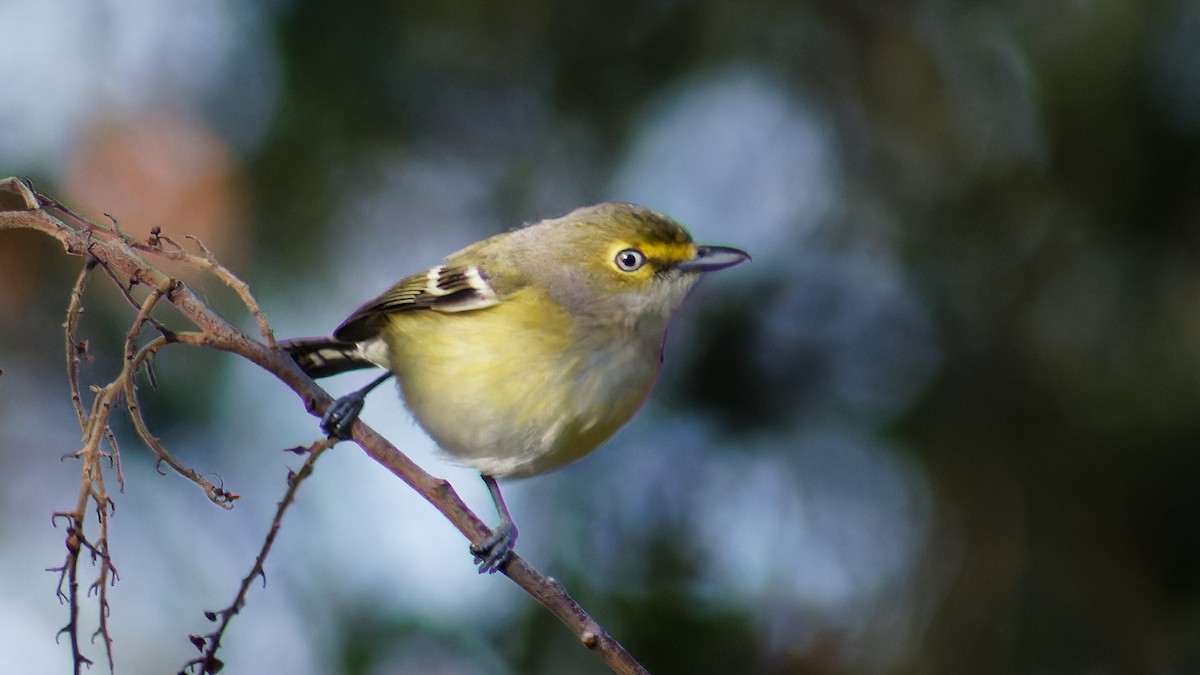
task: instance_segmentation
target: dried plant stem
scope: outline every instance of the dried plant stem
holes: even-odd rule
[[[79,424],[81,428],[85,426],[86,420],[79,388],[79,375],[80,357],[86,350],[86,343],[80,343],[75,336],[79,318],[82,313],[82,296],[88,279],[93,268],[92,262],[88,260],[83,267],[71,291],[66,319],[64,323],[66,348],[67,349],[68,377],[72,403],[77,415]]]
[[[242,580],[232,604],[218,611],[207,611],[204,616],[218,624],[216,629],[204,635],[191,634],[188,639],[202,652],[199,656],[188,661],[179,672],[196,672],[206,675],[214,674],[220,671],[224,665],[216,655],[224,635],[232,619],[243,608],[250,586],[256,578],[261,578],[264,588],[266,584],[265,563],[281,527],[283,516],[294,501],[299,487],[312,473],[315,462],[323,452],[334,445],[337,441],[325,439],[317,442],[308,448],[299,451],[307,453],[307,458],[299,471],[288,473],[287,490],[279,503],[271,525],[250,571]]]

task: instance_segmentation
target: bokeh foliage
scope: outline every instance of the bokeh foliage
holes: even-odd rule
[[[262,8],[251,36],[270,45],[277,78],[259,137],[238,141],[239,112],[225,105],[255,78],[234,72],[187,108],[230,143],[246,206],[236,239],[252,261],[239,268],[271,304],[286,305],[298,278],[365,298],[378,288],[356,289],[346,264],[382,236],[393,251],[421,232],[454,227],[457,242],[606,197],[653,113],[706,72],[760,72],[794,106],[822,118],[836,178],[831,207],[811,223],[799,214],[764,238],[748,223],[724,223],[722,243],[744,243],[758,259],[750,276],[713,282],[681,327],[655,411],[699,423],[696,455],[683,452],[692,438],[643,423],[614,450],[534,497],[557,542],[549,566],[655,673],[959,673],[1190,672],[1200,670],[1200,117],[1200,9],[1188,2],[808,2],[531,2],[512,7],[465,2],[420,4],[367,1],[342,6],[299,0]],[[674,496],[705,485],[696,466],[731,455],[792,466],[809,428],[830,423],[874,440],[911,471],[928,500],[903,579],[834,607],[790,596],[738,598],[714,576],[707,546],[690,535],[728,494]],[[600,672],[554,621],[521,599],[494,617],[482,606],[476,624],[448,625],[380,600],[349,598],[328,609],[337,622],[327,658],[350,674],[433,667],[437,653],[464,654],[448,672]],[[12,269],[4,296],[3,358],[30,355],[55,378],[58,295],[69,284]],[[624,499],[612,477],[647,465],[610,465],[658,450],[673,459],[653,477],[665,494],[639,527],[605,521],[605,506]],[[166,437],[202,436],[220,386],[172,390],[169,373],[155,402]],[[433,169],[389,204],[397,229],[354,229],[363,197],[390,191],[389,171],[423,162]],[[888,405],[831,403],[833,392],[863,389],[897,392]],[[50,159],[30,169],[49,191],[78,189]],[[874,324],[818,332],[875,303]],[[53,258],[40,245],[6,235],[0,248]],[[119,319],[102,318],[91,330],[119,341]],[[907,290],[872,285],[883,269]],[[823,264],[846,254],[864,262],[860,268]],[[746,196],[730,188],[712,198],[736,205]],[[735,210],[755,219],[764,205],[748,202]],[[310,590],[308,611],[321,611],[322,597]],[[764,545],[760,558],[784,555]]]

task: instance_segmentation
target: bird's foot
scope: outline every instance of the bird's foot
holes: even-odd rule
[[[486,573],[490,574],[502,570],[512,557],[518,532],[514,524],[509,521],[502,521],[495,528],[490,537],[480,545],[471,544],[470,550],[474,557],[474,561],[478,566],[478,572],[482,574]]]
[[[321,429],[331,438],[345,440],[350,437],[350,428],[358,417],[364,405],[365,397],[361,392],[353,392],[335,400],[327,409],[322,418],[320,425]]]

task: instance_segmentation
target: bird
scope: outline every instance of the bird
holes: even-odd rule
[[[363,387],[339,398],[325,411],[320,428],[332,438],[347,439],[368,393],[393,376],[413,418],[452,460],[479,470],[500,520],[484,543],[470,547],[481,574],[499,572],[510,559],[519,533],[496,480],[544,474],[586,456],[632,418],[652,391],[661,371],[666,333],[672,319],[698,280],[705,274],[744,263],[751,256],[736,247],[696,245],[687,230],[672,218],[644,207],[624,202],[603,202],[485,238],[447,256],[441,264],[406,277],[352,312],[328,337],[289,339],[279,344],[309,377],[319,378],[361,368],[384,368],[385,372]]]

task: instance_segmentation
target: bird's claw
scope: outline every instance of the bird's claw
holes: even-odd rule
[[[363,407],[365,399],[356,392],[336,399],[327,409],[322,418],[320,425],[321,429],[326,433],[328,437],[344,440],[350,438],[350,428],[358,417]]]
[[[474,557],[474,561],[478,566],[478,572],[491,574],[503,569],[511,559],[517,536],[517,530],[514,524],[510,522],[502,522],[496,526],[489,538],[479,545],[472,544],[470,550]]]

